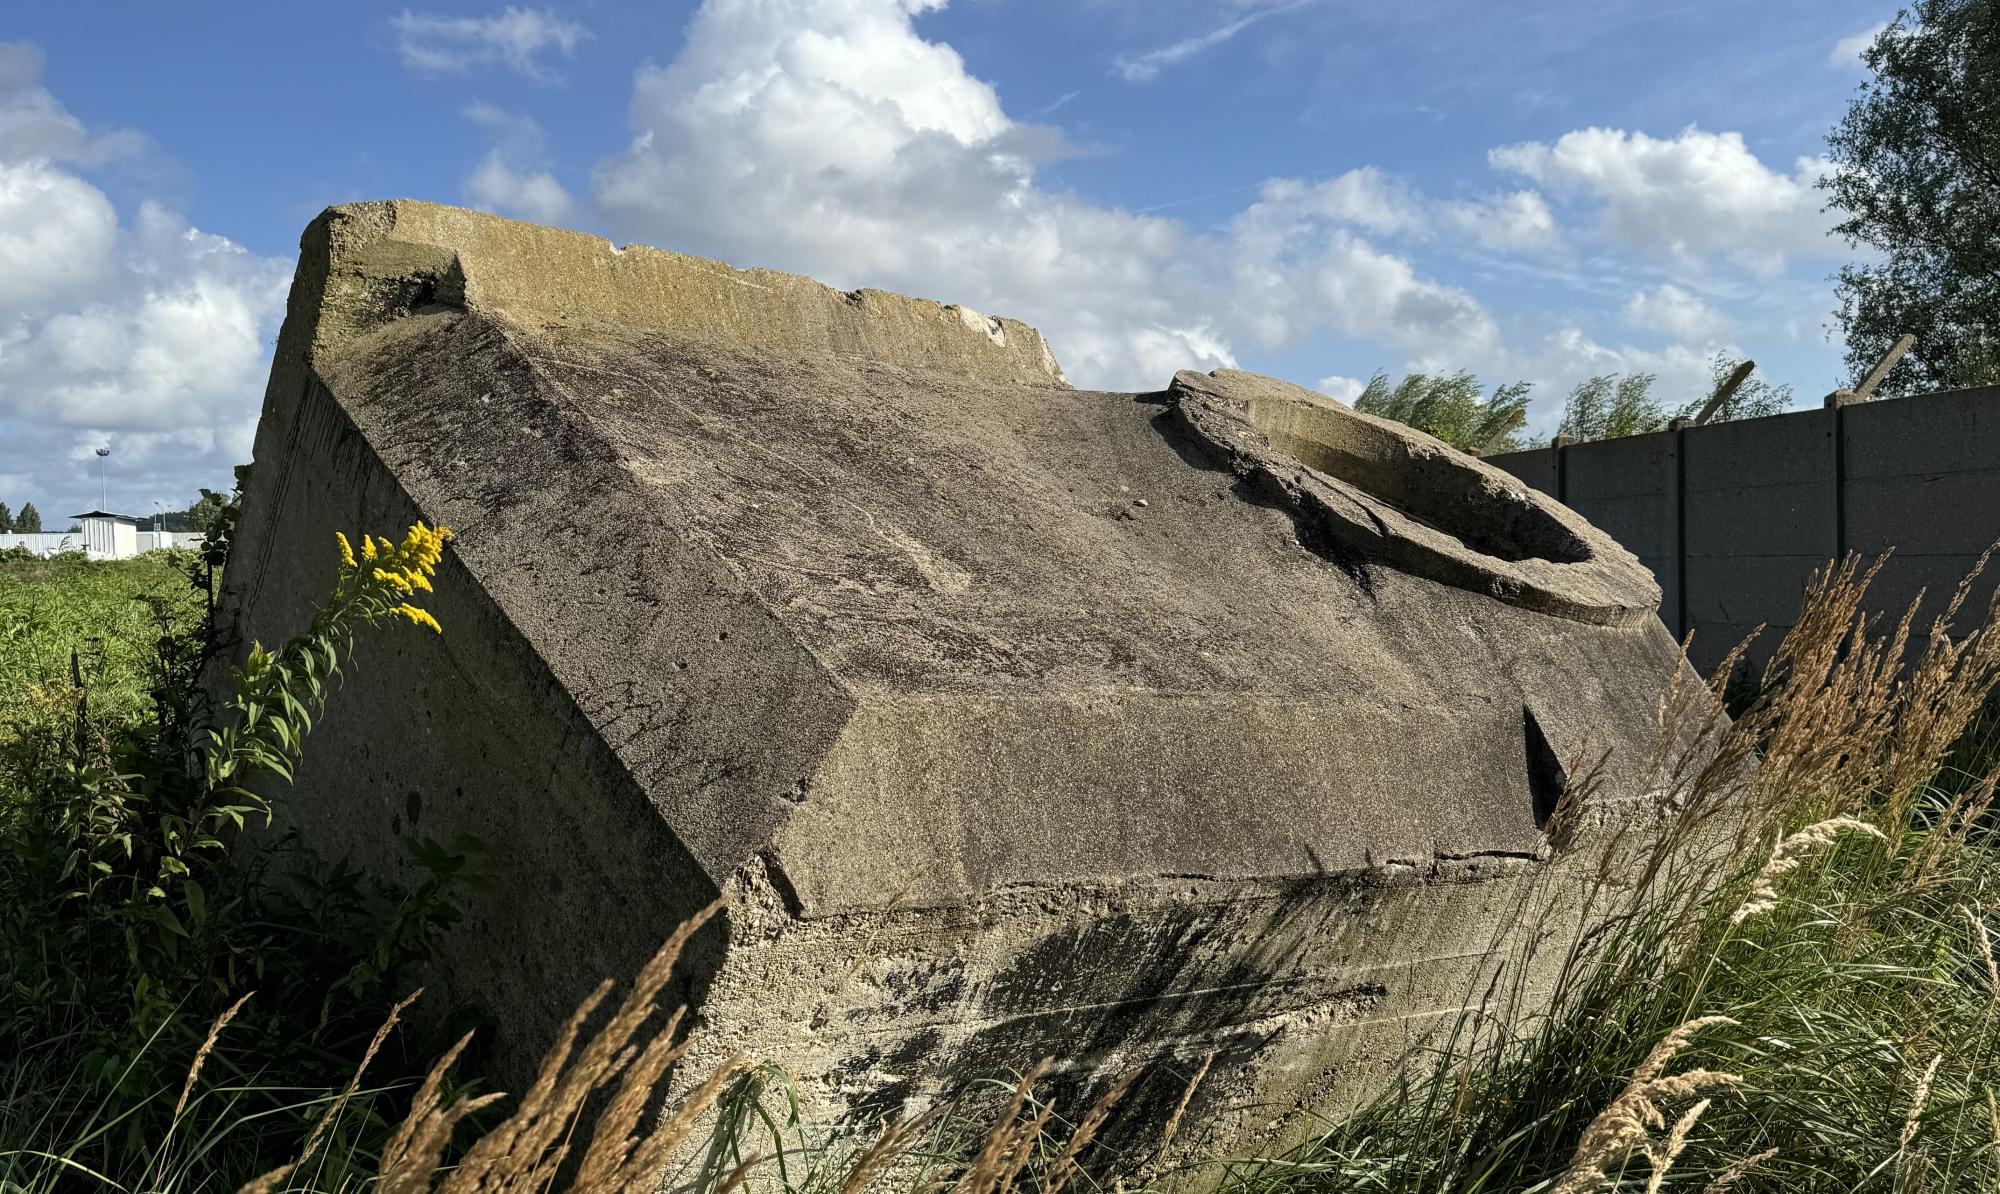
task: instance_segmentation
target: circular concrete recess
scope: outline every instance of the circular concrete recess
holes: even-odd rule
[[[1435,580],[1548,614],[1597,624],[1634,626],[1655,617],[1661,594],[1656,582],[1631,554],[1571,510],[1505,473],[1406,426],[1370,416],[1288,383],[1231,369],[1207,374],[1179,373],[1168,396],[1182,424],[1227,459],[1233,471],[1287,503],[1301,524],[1301,541],[1332,546]]]

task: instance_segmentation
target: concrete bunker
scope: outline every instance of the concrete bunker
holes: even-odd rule
[[[702,940],[691,981],[703,1028],[692,1066],[738,1047],[786,1065],[819,1122],[840,1125],[1055,1056],[1057,1081],[1085,1090],[1138,1063],[1151,1065],[1111,1136],[1144,1151],[1199,1058],[1216,1055],[1181,1142],[1211,1151],[1284,1132],[1288,1115],[1359,1097],[1391,1072],[1406,1047],[1511,976],[1532,993],[1544,961],[1518,958],[1519,929],[1591,880],[1595,858],[1552,852],[1544,833],[1574,758],[1602,756],[1603,790],[1635,798],[1593,806],[1589,820],[1617,827],[1640,817],[1660,690],[1683,666],[1644,568],[1577,516],[1478,461],[1284,383],[1234,371],[1178,375],[1166,391],[1126,395],[1072,389],[1034,328],[920,300],[817,283],[401,200],[330,209],[307,230],[265,406],[222,614],[242,641],[279,639],[326,586],[325,560],[306,545],[424,517],[457,529],[434,606],[447,633],[372,642],[312,743],[282,813],[319,851],[387,870],[400,865],[399,833],[472,831],[492,845],[494,873],[430,983],[435,999],[487,1007],[501,1071],[523,1072],[590,984],[632,970],[685,914],[725,892],[729,913]]]

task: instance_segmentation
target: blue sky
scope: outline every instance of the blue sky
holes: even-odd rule
[[[461,203],[709,256],[956,301],[1041,325],[1078,384],[1155,389],[1177,368],[1237,364],[1347,396],[1374,370],[1469,367],[1487,380],[1536,382],[1535,428],[1546,429],[1570,384],[1593,373],[1647,369],[1675,401],[1701,389],[1714,350],[1744,352],[1809,403],[1841,380],[1829,276],[1848,255],[1812,187],[1825,137],[1861,78],[1855,39],[1894,15],[1893,4],[1845,0],[1464,3],[1460,0],[736,0],[640,4],[597,1],[543,6],[250,4],[11,6],[0,32],[0,501],[62,515],[97,503],[94,446],[111,445],[110,504],[139,513],[224,483],[248,446],[299,231],[326,204],[394,195]]]

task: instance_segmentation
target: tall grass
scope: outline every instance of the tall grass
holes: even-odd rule
[[[1497,1042],[1460,1034],[1393,1090],[1290,1156],[1229,1166],[1229,1184],[1247,1189],[1405,1191],[1766,1190],[1991,1190],[2000,1184],[2000,1120],[1991,1095],[2000,1078],[2000,970],[1993,958],[1996,850],[1988,819],[2000,758],[1984,714],[2000,674],[2000,628],[1989,608],[1954,636],[1971,580],[1921,634],[1912,611],[1893,623],[1861,612],[1875,572],[1851,559],[1814,579],[1801,619],[1774,656],[1763,693],[1733,726],[1706,719],[1701,701],[1679,703],[1714,753],[1686,752],[1665,773],[1666,829],[1634,886],[1604,889],[1605,917],[1567,961],[1551,1007]]]
[[[1039,1093],[1040,1067],[1008,1084],[977,1083],[967,1098],[833,1142],[805,1140],[770,1065],[745,1057],[676,1083],[684,1098],[658,1107],[668,1073],[687,1050],[687,1015],[657,1002],[694,923],[683,927],[614,1003],[608,982],[577,1008],[529,1088],[515,1097],[453,1087],[462,1039],[414,1087],[388,1093],[365,1085],[395,1023],[383,1024],[347,1087],[304,1090],[284,1111],[294,1134],[243,1189],[261,1191],[677,1190],[724,1194],[746,1184],[798,1194],[859,1194],[864,1190],[1061,1194],[1083,1187],[1218,1186],[1235,1194],[1343,1191],[1581,1194],[1586,1191],[1972,1191],[2000,1187],[2000,964],[1994,950],[1996,847],[1989,814],[2000,772],[2000,734],[1987,716],[2000,674],[2000,624],[1993,609],[1969,610],[1970,580],[1931,624],[1863,613],[1876,570],[1849,559],[1816,577],[1798,623],[1772,656],[1761,689],[1733,722],[1720,711],[1731,659],[1710,686],[1681,684],[1663,697],[1651,823],[1630,865],[1604,869],[1587,933],[1535,947],[1565,950],[1549,1002],[1496,1032],[1482,1008],[1412,1059],[1393,1088],[1279,1156],[1200,1158],[1163,1172],[1105,1173],[1091,1143],[1130,1081],[1117,1082],[1091,1107],[1059,1107]],[[254,1075],[213,1078],[210,1069],[242,1022],[221,1013],[175,1088],[181,1094],[133,1188],[198,1188],[207,1143],[240,1120]],[[1600,796],[1581,785],[1561,817]]]

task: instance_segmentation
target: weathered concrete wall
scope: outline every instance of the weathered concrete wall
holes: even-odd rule
[[[1983,551],[2000,538],[2000,386],[1800,412],[1646,436],[1497,455],[1488,461],[1570,506],[1631,549],[1661,581],[1661,618],[1676,633],[1694,632],[1690,655],[1698,667],[1711,668],[1760,624],[1769,628],[1751,649],[1762,660],[1796,618],[1803,589],[1813,570],[1851,550],[1871,556],[1894,550],[1871,595],[1871,608],[1897,617],[1921,589],[1927,595],[1919,627],[1925,627]],[[1989,574],[1972,594],[1981,611],[1995,579]]]
[[[316,733],[280,814],[321,851],[394,873],[400,833],[473,832],[492,844],[494,874],[431,980],[438,1000],[487,1007],[502,1074],[525,1071],[577,997],[601,976],[628,974],[685,914],[722,891],[733,901],[689,967],[703,1028],[691,1070],[739,1045],[788,1066],[820,1122],[851,1121],[1055,1055],[1059,1082],[1086,1089],[1138,1062],[1157,1066],[1113,1136],[1145,1150],[1197,1057],[1219,1054],[1193,1117],[1239,1146],[1299,1112],[1366,1096],[1417,1036],[1498,990],[1541,990],[1550,956],[1520,965],[1527,925],[1573,926],[1601,845],[1643,812],[1658,693],[1683,665],[1657,617],[1658,589],[1630,555],[1570,511],[1436,441],[1272,380],[1223,370],[1140,395],[1071,390],[1033,328],[933,303],[725,266],[426,204],[333,208],[308,230],[265,405],[223,616],[242,639],[282,640],[330,582],[333,529],[389,531],[420,516],[455,528],[434,604],[446,633],[371,637]],[[1575,854],[1553,854],[1545,834],[1575,760],[1609,750],[1606,791]]]

